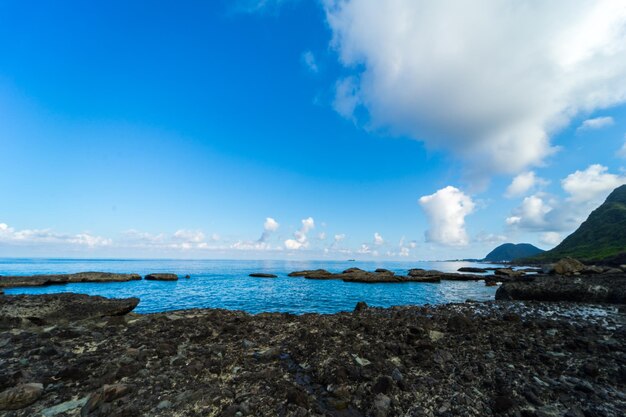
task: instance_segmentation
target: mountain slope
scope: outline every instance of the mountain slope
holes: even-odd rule
[[[584,223],[555,248],[532,258],[531,261],[553,261],[568,256],[584,261],[591,262],[605,261],[611,258],[617,259],[624,256],[618,256],[626,252],[626,185],[622,185],[614,190],[602,205],[592,212]]]
[[[527,243],[515,244],[507,243],[499,246],[490,252],[484,259],[484,261],[495,262],[512,261],[516,259],[534,256],[545,251]]]

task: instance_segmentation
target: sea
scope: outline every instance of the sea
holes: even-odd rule
[[[0,281],[3,275],[24,275],[70,273],[89,271],[147,274],[158,272],[176,273],[181,277],[177,282],[141,281],[104,283],[78,283],[40,287],[6,288],[4,294],[42,294],[70,292],[114,298],[137,297],[141,300],[134,312],[148,313],[197,308],[217,308],[243,311],[254,314],[264,312],[282,312],[295,314],[318,313],[326,314],[353,310],[357,302],[364,301],[370,306],[385,307],[404,305],[421,305],[463,302],[469,299],[480,301],[493,300],[497,287],[486,287],[483,281],[443,281],[439,283],[382,283],[378,284],[348,283],[338,280],[313,280],[286,276],[293,271],[322,268],[336,273],[352,267],[373,271],[377,268],[385,268],[404,275],[411,268],[435,269],[445,272],[456,272],[461,266],[492,267],[497,265],[459,261],[445,262],[289,261],[265,260],[175,260],[117,259],[21,259],[0,259]],[[273,273],[279,276],[273,279],[248,277],[253,272]]]

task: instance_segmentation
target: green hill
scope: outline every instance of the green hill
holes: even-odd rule
[[[611,262],[623,259],[626,251],[626,185],[622,185],[614,190],[608,197],[604,203],[590,214],[588,218],[578,229],[552,250],[543,253],[528,260],[535,262],[555,261],[567,256],[586,262]]]
[[[543,250],[538,248],[533,245],[526,243],[517,244],[507,243],[499,246],[490,252],[484,259],[484,261],[493,262],[509,262],[521,258],[531,257],[544,252]]]

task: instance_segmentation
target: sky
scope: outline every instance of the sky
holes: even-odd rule
[[[434,260],[483,257],[498,244],[528,242],[549,250],[579,226],[613,189],[626,182],[626,3],[620,0],[484,0],[479,8],[463,0],[323,0],[109,1],[105,2],[0,0],[0,257]]]

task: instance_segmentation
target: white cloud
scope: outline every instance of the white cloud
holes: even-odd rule
[[[370,254],[373,252],[367,244],[362,244],[358,250],[357,249],[357,253],[362,254]]]
[[[448,186],[431,195],[420,197],[419,202],[427,217],[429,222],[429,229],[426,233],[426,241],[449,245],[461,246],[467,245],[469,240],[465,228],[465,217],[474,211],[475,205],[471,198],[455,187]]]
[[[615,188],[626,183],[626,177],[608,173],[608,168],[599,164],[595,164],[589,166],[586,170],[574,172],[561,181],[562,188],[570,195],[569,200],[574,203],[587,203],[595,205],[599,205]]]
[[[332,45],[338,53],[340,61],[352,74],[337,82],[334,108],[344,117],[354,119],[357,108],[361,106],[368,114],[364,122],[368,128],[389,130],[393,134],[406,135],[425,142],[429,147],[444,149],[469,162],[474,169],[489,172],[516,173],[537,164],[556,150],[550,145],[549,136],[570,123],[574,116],[626,102],[626,2],[619,0],[567,0],[524,2],[513,0],[484,0],[478,8],[475,3],[461,0],[428,1],[424,0],[324,0],[327,20],[333,34]]]
[[[531,190],[536,186],[542,186],[547,184],[548,182],[536,176],[535,172],[530,171],[519,174],[515,177],[507,188],[505,196],[509,198],[518,197],[523,195],[527,193]]]
[[[279,227],[279,223],[274,219],[270,217],[267,217],[265,222],[264,223],[264,230],[268,232],[273,232],[277,231]]]
[[[335,111],[345,118],[357,122],[354,114],[357,107],[362,104],[358,95],[359,91],[358,83],[354,77],[347,77],[337,81],[335,87],[335,98],[333,102],[333,107]]]
[[[384,240],[382,236],[377,232],[375,232],[374,235],[374,244],[379,246],[384,244]]]
[[[487,234],[486,233],[482,233],[475,237],[476,242],[494,244],[505,242],[508,240],[507,236],[503,235],[495,234],[491,233]],[[519,219],[515,219],[516,222]]]
[[[303,53],[301,58],[303,63],[308,69],[310,71],[313,73],[318,73],[319,71],[315,56],[312,52],[313,51],[308,50]]]
[[[297,250],[308,247],[309,244],[307,235],[315,226],[314,220],[311,216],[301,221],[302,225],[300,229],[294,233],[294,239],[287,239],[284,243],[286,248],[290,250]]]
[[[540,238],[540,242],[546,245],[551,246],[555,246],[561,242],[562,238],[561,234],[556,232],[546,232],[542,234]]]
[[[334,240],[337,244],[338,243],[342,241],[345,240],[346,236],[345,234],[337,234],[334,236]]]
[[[264,230],[261,236],[258,240],[257,243],[266,243],[269,239],[272,233],[276,232],[279,228],[280,226],[278,222],[273,218],[269,217],[267,217],[264,223]]]
[[[545,202],[541,195],[532,195],[534,196],[525,197],[520,207],[515,210],[513,216],[507,218],[506,221],[507,225],[514,226],[518,226],[530,229],[540,229],[546,227],[546,215],[554,209],[549,204]]]
[[[594,209],[598,207],[615,188],[626,183],[626,177],[607,172],[608,168],[598,164],[594,164],[582,171],[578,170],[561,180],[561,186],[568,195],[567,199],[558,199],[543,193],[539,193],[525,198],[520,206],[514,210],[511,216],[506,219],[507,225],[533,231],[552,232],[571,232],[581,224]],[[542,242],[549,243],[550,236],[555,241],[555,235],[544,235]]]
[[[0,223],[0,243],[4,244],[25,246],[34,245],[52,245],[57,246],[62,245],[67,246],[92,248],[109,246],[114,243],[111,239],[98,236],[86,232],[75,234],[60,233],[49,229],[27,229],[17,230],[4,223]]]
[[[577,130],[592,130],[599,129],[613,125],[614,121],[612,117],[598,117],[594,118],[588,119],[582,122],[582,123]]]
[[[204,241],[205,237],[204,233],[198,230],[188,230],[182,229],[176,231],[173,235],[174,240],[192,243],[199,243]]]
[[[327,236],[326,233],[327,232],[320,232],[318,235],[318,239],[321,240],[325,240]]]

